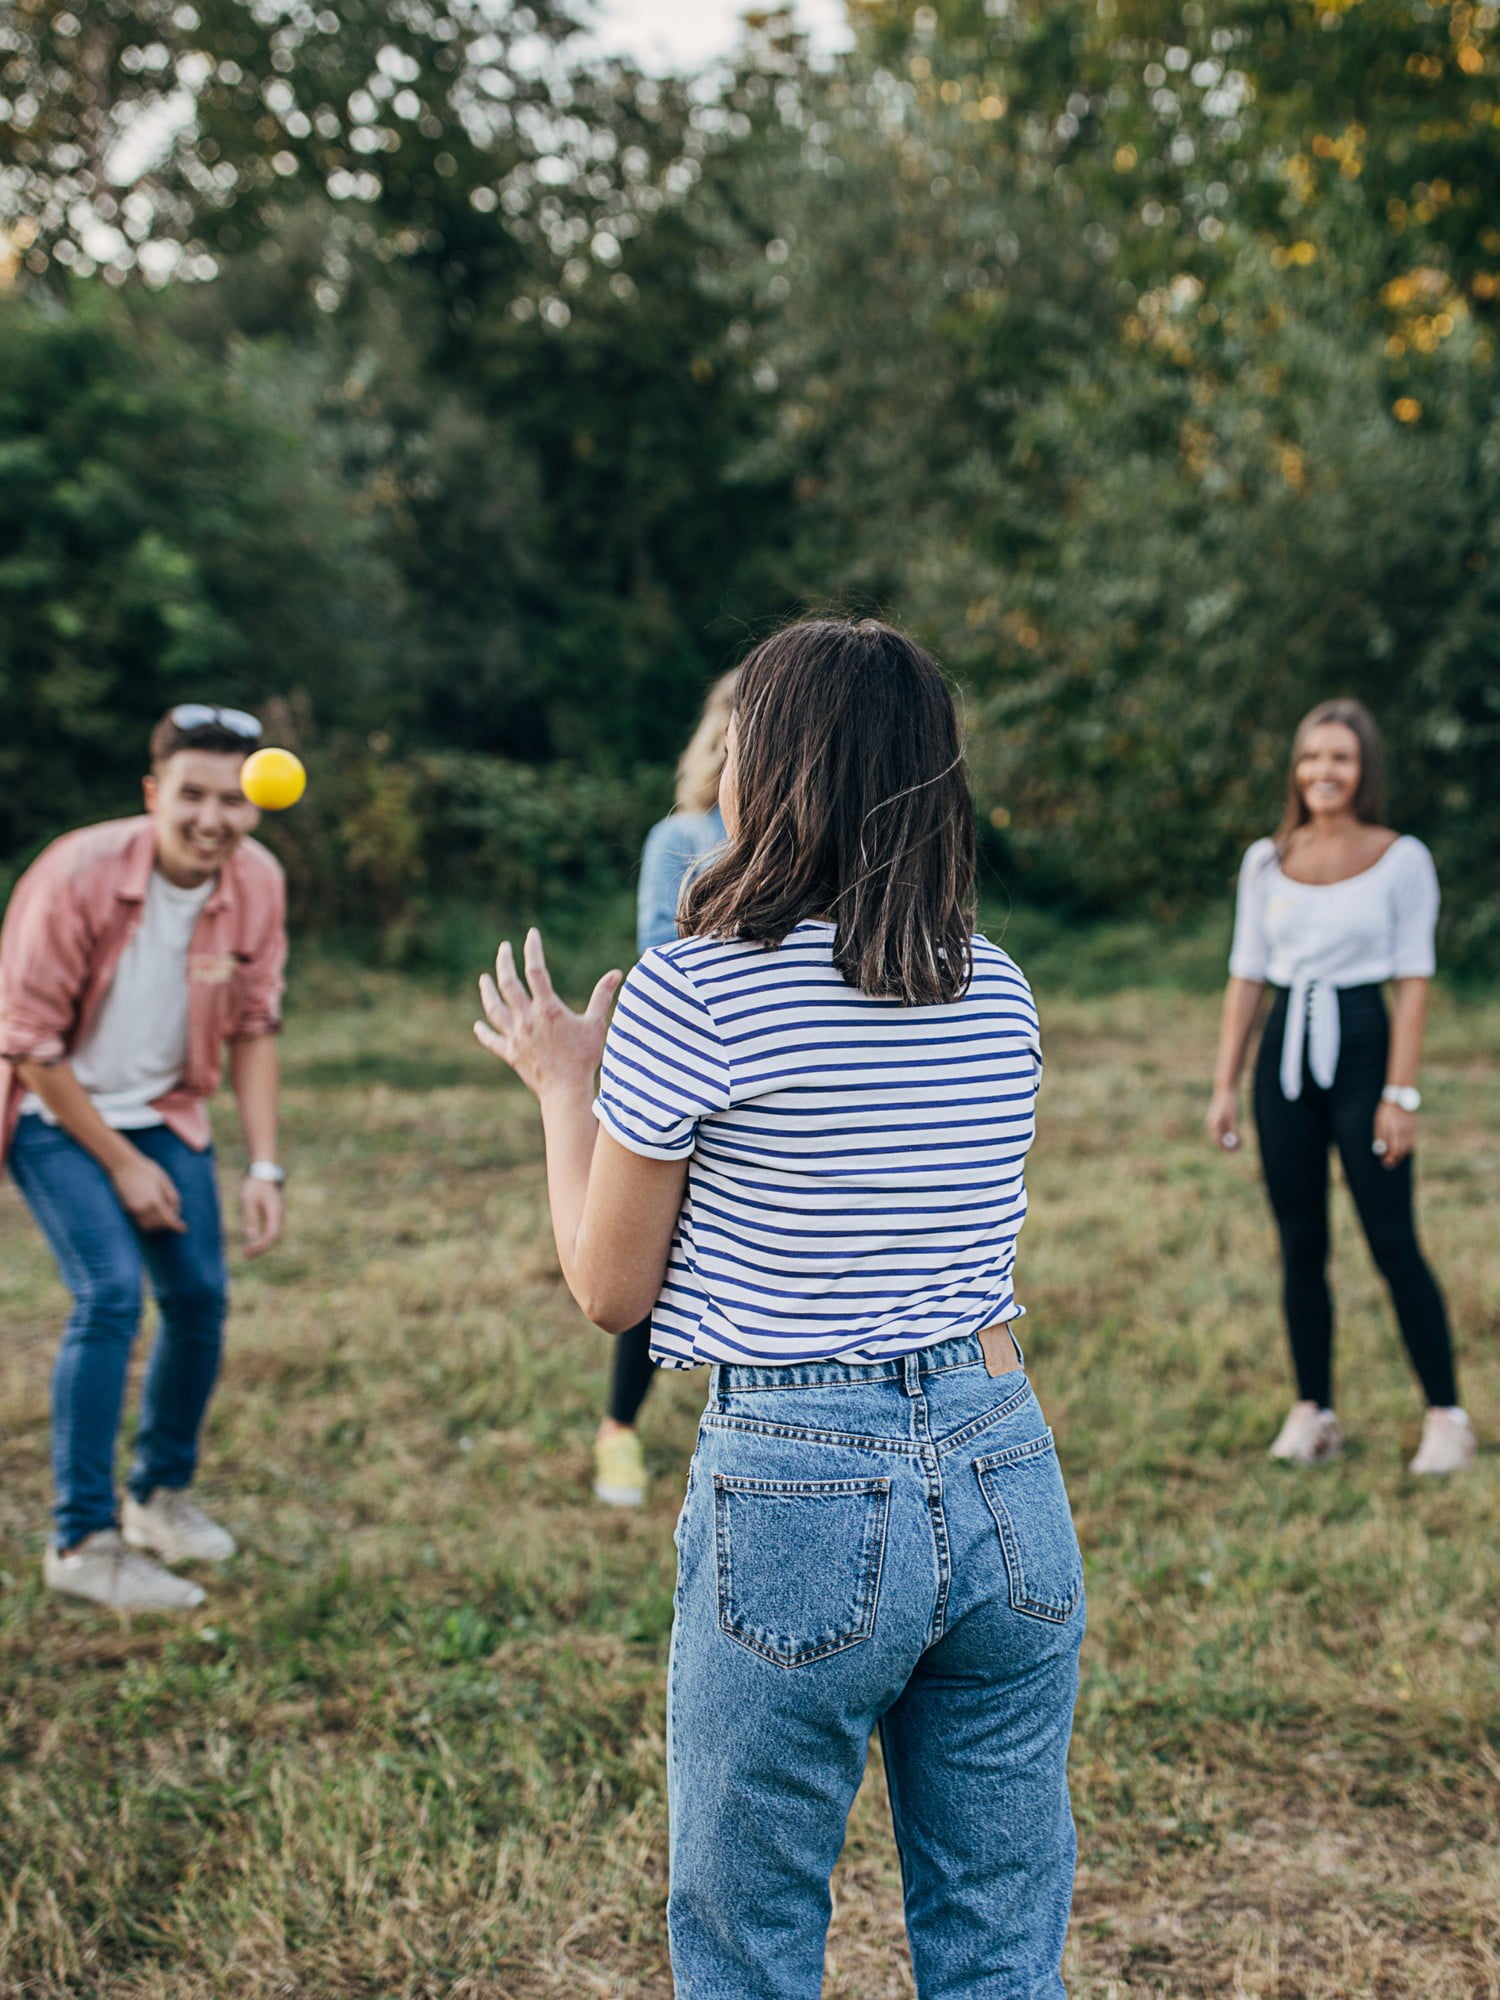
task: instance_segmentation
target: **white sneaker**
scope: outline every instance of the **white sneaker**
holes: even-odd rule
[[[1292,1407],[1269,1451],[1270,1457],[1306,1465],[1325,1463],[1339,1455],[1342,1448],[1341,1430],[1334,1412],[1309,1401],[1300,1401]]]
[[[1467,1414],[1459,1408],[1429,1408],[1425,1414],[1421,1444],[1409,1467],[1410,1472],[1419,1475],[1445,1475],[1464,1469],[1472,1462],[1477,1452],[1477,1439]]]
[[[167,1562],[192,1561],[222,1562],[234,1555],[237,1546],[231,1534],[202,1511],[185,1491],[158,1487],[144,1504],[127,1495],[124,1501],[122,1527],[125,1541],[136,1549],[151,1552]]]
[[[51,1589],[122,1611],[191,1610],[204,1603],[205,1592],[196,1584],[175,1575],[155,1561],[127,1547],[117,1529],[96,1531],[65,1554],[48,1545],[43,1558],[44,1580]]]

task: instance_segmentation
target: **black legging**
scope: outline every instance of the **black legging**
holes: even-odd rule
[[[616,1337],[612,1369],[608,1414],[611,1419],[624,1425],[633,1425],[650,1387],[656,1368],[650,1357],[651,1322],[648,1318]]]
[[[1286,990],[1279,989],[1260,1047],[1254,1078],[1254,1108],[1267,1190],[1280,1235],[1284,1274],[1284,1306],[1300,1396],[1325,1408],[1332,1405],[1333,1310],[1326,1272],[1328,1252],[1328,1158],[1330,1143],[1338,1146],[1344,1175],[1375,1261],[1389,1288],[1405,1345],[1429,1404],[1443,1408],[1458,1403],[1451,1342],[1444,1300],[1419,1247],[1414,1225],[1412,1158],[1388,1169],[1372,1151],[1374,1120],[1386,1075],[1388,1024],[1381,988],[1372,984],[1339,991],[1340,1053],[1332,1085],[1326,1090],[1314,1083],[1305,1062],[1301,1096],[1292,1102],[1283,1095],[1279,1072],[1287,1006]]]

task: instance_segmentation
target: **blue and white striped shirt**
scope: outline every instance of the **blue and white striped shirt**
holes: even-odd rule
[[[809,919],[775,949],[740,941],[688,937],[647,951],[625,982],[608,1037],[595,1116],[622,1145],[641,1156],[690,1160],[686,1192],[653,1322],[653,1358],[677,1369],[712,1361],[786,1364],[828,1358],[867,1363],[923,1347],[1020,1315],[1011,1285],[1017,1238],[1027,1209],[1023,1164],[1032,1139],[1041,1057],[1037,1017],[1027,981],[1002,949],[976,936],[972,986],[959,1002],[915,1007],[864,995],[846,983],[832,961],[833,923]]]

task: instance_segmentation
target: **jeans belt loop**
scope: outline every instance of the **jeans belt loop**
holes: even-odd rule
[[[902,1356],[903,1381],[902,1385],[905,1394],[915,1397],[921,1393],[921,1375],[919,1354],[914,1350]]]

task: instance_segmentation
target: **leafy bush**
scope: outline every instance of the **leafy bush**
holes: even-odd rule
[[[390,580],[369,549],[367,533],[290,414],[277,414],[230,370],[212,367],[117,302],[95,299],[64,315],[0,296],[0,854],[11,856],[68,825],[135,808],[150,725],[176,699],[257,705],[267,685],[316,685],[327,708],[353,716],[383,672]]]
[[[1003,801],[1023,880],[1049,880],[1095,908],[1146,907],[1165,917],[1226,890],[1245,844],[1280,818],[1288,746],[1297,720],[1316,700],[1351,693],[1370,704],[1386,732],[1393,823],[1430,841],[1445,880],[1445,959],[1470,963],[1500,949],[1500,897],[1493,880],[1500,802],[1490,778],[1500,737],[1500,402],[1460,347],[1429,380],[1419,419],[1393,415],[1378,350],[1306,317],[1252,322],[1193,377],[1170,381],[1126,359],[1051,406],[1035,435],[1067,483],[1069,502],[1050,567],[1025,584],[1026,639],[982,713],[977,758],[985,795]]]
[[[568,903],[591,907],[606,901],[632,881],[645,832],[671,805],[670,773],[643,767],[629,779],[564,765],[530,766],[471,752],[428,752],[393,757],[384,738],[362,743],[346,737],[304,751],[312,777],[305,799],[292,813],[263,821],[261,832],[287,866],[293,925],[324,935],[332,932],[377,934],[386,957],[398,963],[452,955],[438,943],[453,909],[530,917]],[[284,741],[297,735],[290,709],[277,732]]]

